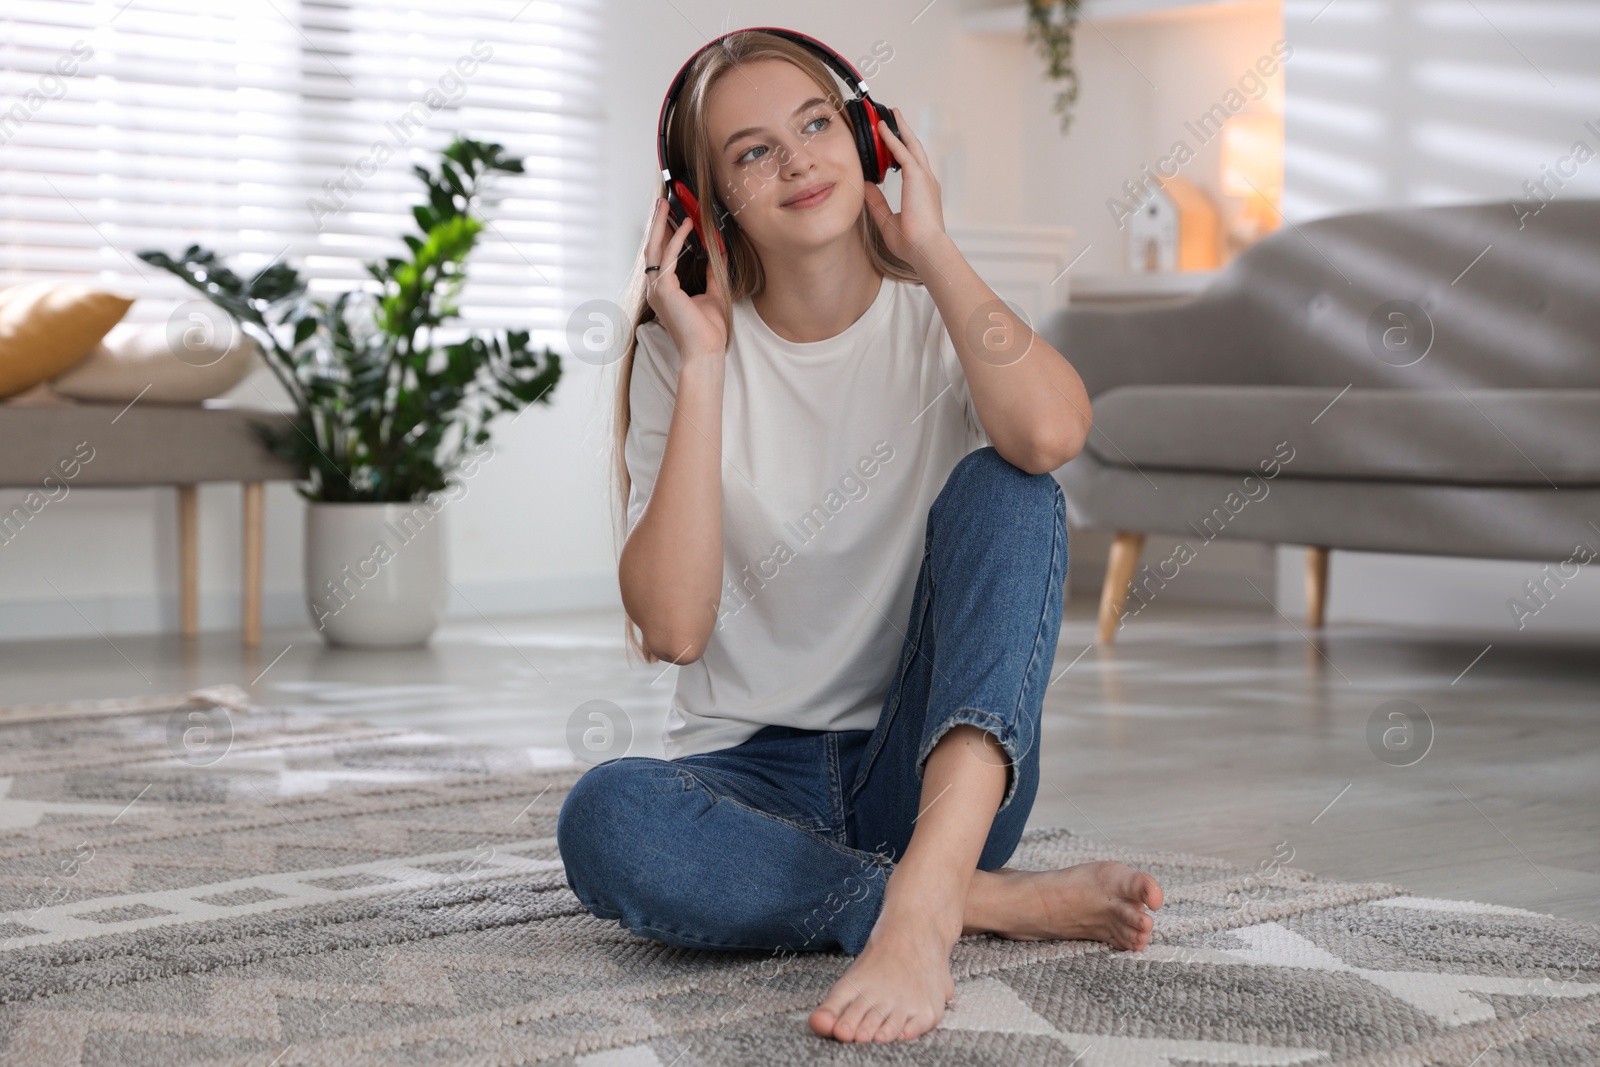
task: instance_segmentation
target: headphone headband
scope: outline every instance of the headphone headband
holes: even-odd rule
[[[667,134],[669,121],[691,66],[708,49],[737,33],[762,32],[786,39],[809,50],[846,83],[855,95],[841,107],[855,141],[855,148],[865,180],[880,183],[890,170],[900,168],[876,127],[880,118],[897,137],[899,130],[891,111],[883,108],[870,98],[867,86],[854,66],[837,53],[808,35],[779,27],[755,26],[723,34],[694,52],[675,75],[663,101],[658,121],[658,162],[669,211],[673,221],[693,225],[693,233],[685,247],[694,247],[702,235],[699,221],[700,201],[686,177],[675,178],[671,173],[667,159]],[[730,224],[726,209],[714,198],[714,229],[720,248],[727,249],[723,231]]]
[[[669,181],[671,177],[667,162],[667,131],[670,114],[692,64],[702,53],[729,37],[742,33],[761,31],[785,38],[809,48],[844,80],[857,99],[866,98],[869,90],[856,68],[836,52],[810,36],[784,28],[767,26],[753,26],[723,34],[695,51],[682,66],[670,85],[663,102],[658,120],[658,159],[663,179]]]

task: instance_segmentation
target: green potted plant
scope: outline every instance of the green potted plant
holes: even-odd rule
[[[526,331],[466,331],[449,323],[460,316],[455,302],[465,278],[465,262],[485,224],[479,213],[494,174],[523,172],[521,160],[505,158],[503,146],[457,137],[443,152],[437,171],[414,165],[427,196],[412,212],[420,234],[403,236],[409,255],[364,265],[375,284],[323,300],[308,296],[306,281],[289,265],[275,262],[247,279],[237,275],[212,252],[193,245],[176,258],[159,251],[142,251],[139,258],[175,274],[223,311],[258,344],[294,407],[290,430],[258,427],[270,449],[305,470],[307,600],[313,619],[332,643],[367,646],[415,645],[427,641],[444,612],[445,588],[440,513],[489,454],[490,424],[499,415],[549,400],[561,373],[560,357],[548,348],[534,351]]]

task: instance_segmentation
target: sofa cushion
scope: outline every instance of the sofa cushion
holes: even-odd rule
[[[1144,476],[1127,466],[1110,466],[1088,452],[1054,473],[1065,497],[1071,527],[1137,531],[1150,535],[1143,555],[1150,572],[1172,579],[1175,543],[1182,540],[1193,554],[1209,554],[1212,540],[1319,546],[1341,550],[1549,562],[1581,559],[1600,542],[1600,536],[1589,524],[1600,512],[1600,487],[1575,487],[1552,491],[1548,485],[1493,487],[1288,477],[1293,461],[1275,481],[1237,471],[1223,473],[1147,469]],[[1260,594],[1239,582],[1243,592],[1259,600]],[[1482,593],[1462,591],[1462,596],[1481,597]],[[1501,596],[1519,593],[1510,587]]]
[[[1096,458],[1112,466],[1215,472],[1262,471],[1262,461],[1283,460],[1278,476],[1491,486],[1600,486],[1600,389],[1449,390],[1347,389],[1265,386],[1132,386],[1110,389],[1093,400],[1093,428],[1086,446]]]

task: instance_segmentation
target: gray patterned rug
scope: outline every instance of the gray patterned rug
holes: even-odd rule
[[[246,706],[241,690],[222,688],[178,697],[0,711],[0,1062],[27,1065],[555,1064],[609,1067],[823,1063],[1165,1065],[1233,1064],[1572,1065],[1600,1060],[1600,928],[1511,908],[1412,897],[1396,886],[1331,883],[1291,868],[1252,871],[1193,854],[1104,852],[1062,830],[1030,830],[1014,864],[1038,868],[1113,857],[1150,869],[1167,892],[1148,951],[1133,955],[1088,942],[1011,943],[987,937],[962,938],[954,955],[958,994],[939,1029],[907,1045],[841,1046],[810,1034],[804,1020],[849,960],[841,955],[706,954],[654,944],[586,914],[565,886],[554,841],[554,818],[577,770],[543,766],[539,750],[489,750],[411,733]]]

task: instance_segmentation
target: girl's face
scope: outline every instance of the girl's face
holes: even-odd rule
[[[767,59],[744,64],[720,77],[709,96],[707,118],[721,200],[736,217],[737,225],[758,249],[797,252],[818,248],[853,231],[864,205],[861,166],[847,121],[805,73],[785,60]],[[805,196],[820,188],[821,196]]]

